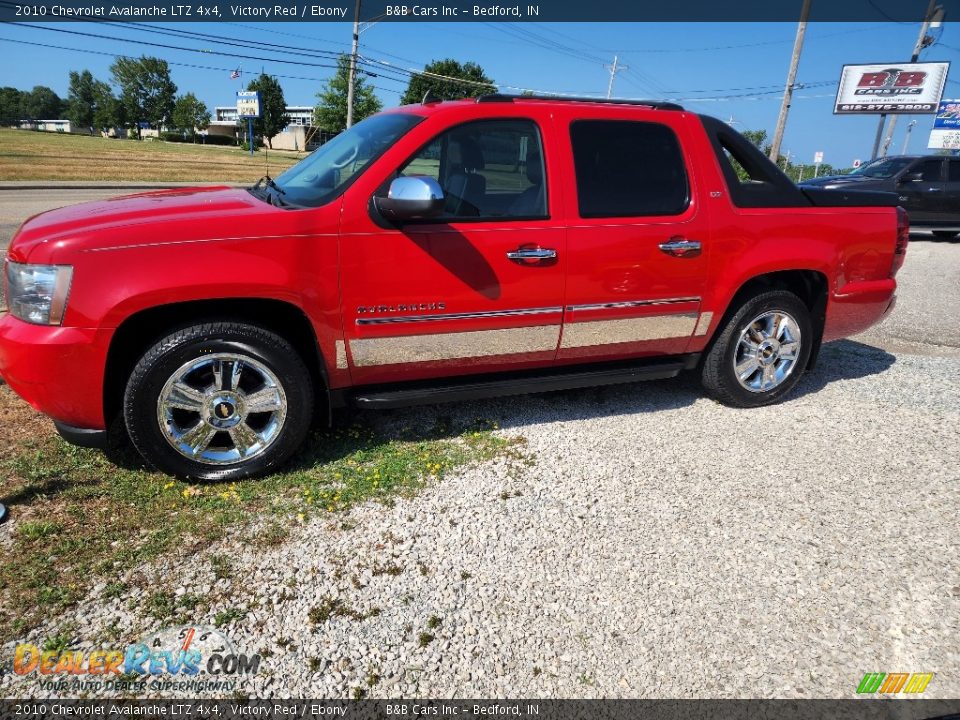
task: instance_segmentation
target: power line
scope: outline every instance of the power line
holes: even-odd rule
[[[259,33],[269,33],[282,36],[294,37],[322,43],[346,47],[350,47],[351,43],[328,40],[321,39],[306,35],[281,31],[265,27],[252,26],[241,23],[231,23],[231,25],[247,29],[253,30]],[[381,55],[417,65],[417,61],[401,56],[396,55],[368,45],[366,45],[367,48]]]
[[[120,54],[113,52],[101,51],[79,48],[0,37],[0,42],[7,42],[25,45],[94,55],[135,59],[134,56]],[[234,68],[226,68],[209,66],[165,60],[170,65],[189,68],[229,73]],[[322,83],[327,82],[331,78],[322,78],[274,74],[277,78],[296,80],[318,82]],[[400,94],[400,90],[371,86],[376,89],[387,92]]]
[[[14,26],[68,34],[106,40],[111,40],[115,41],[194,53],[209,54],[251,60],[258,60],[266,62],[274,62],[297,65],[306,65],[312,67],[335,69],[336,65],[282,59],[251,55],[247,55],[213,50],[190,48],[167,44],[85,32],[24,23],[15,23]]]
[[[134,60],[134,56],[120,54],[113,52],[101,51],[79,48],[0,37],[0,42],[6,42],[30,46],[40,47],[100,56],[130,58]],[[668,98],[673,101],[690,103],[695,102],[720,102],[735,99],[752,100],[775,99],[772,95],[780,91],[774,91],[763,95],[753,94],[733,95],[702,98]],[[167,60],[169,65],[186,68],[228,73],[234,68],[208,66]],[[321,78],[280,74],[272,73],[276,78],[326,83],[330,78]],[[560,97],[569,96],[587,96],[592,94],[581,91],[564,91],[560,92],[542,91],[543,95],[552,95]],[[796,95],[794,99],[811,99],[829,97],[834,95]],[[375,89],[396,94],[403,94],[400,90],[390,89],[372,85]],[[814,87],[814,84],[801,85],[797,87]],[[960,81],[948,80],[951,84],[960,84]],[[599,98],[599,94],[591,93]]]
[[[588,91],[556,91],[525,87],[494,82],[488,83],[441,75],[421,69],[404,68],[384,60],[360,55],[357,62],[367,68],[361,70],[365,75],[385,81],[404,83],[414,76],[421,75],[437,80],[480,87],[493,87],[520,92],[533,92],[540,95],[561,97],[599,95]],[[337,66],[327,63],[310,63],[305,61],[192,48],[127,38],[19,23],[24,28],[61,32],[99,39],[111,40],[193,53],[209,54],[267,62],[274,62],[332,69]],[[129,23],[110,23],[123,28],[187,38],[191,37],[240,48],[249,48],[247,44],[213,34]],[[643,90],[638,83],[642,82],[656,90],[655,95],[670,96],[683,93],[720,92],[727,90],[752,90],[770,86],[759,86],[755,88],[729,88],[708,90],[668,90],[653,79],[632,68],[623,75],[628,82]],[[330,60],[334,52],[259,41],[248,42],[273,48],[274,52],[304,57],[315,56],[319,59]],[[667,99],[691,103],[755,97],[778,92],[773,90],[768,93],[733,94],[711,98],[689,97]],[[62,46],[2,38],[9,42],[108,56],[119,53],[100,52]],[[325,82],[330,78],[312,78],[274,73],[278,78]],[[205,66],[170,61],[172,65],[202,69],[231,71]],[[401,90],[374,85],[373,88],[384,92],[402,94]],[[831,81],[820,83],[797,84],[797,89],[818,86]],[[9,4],[0,0],[0,4]]]
[[[793,38],[789,39],[762,41],[746,43],[699,47],[692,48],[688,47],[674,48],[649,48],[621,49],[617,51],[623,54],[660,53],[684,53],[711,52],[727,50],[744,49],[759,47],[788,44],[793,42]],[[829,33],[809,38],[809,42],[817,41],[833,37],[871,31],[885,27],[888,23],[882,23],[865,27]]]
[[[331,69],[337,69],[336,64],[306,62],[302,60],[291,60],[280,58],[220,51],[201,48],[200,49],[101,34],[21,23],[15,23],[19,27],[63,33],[105,40],[109,40],[192,53],[210,54],[247,60],[252,60]],[[410,77],[417,74],[425,74],[436,79],[452,82],[489,86],[485,84],[419,71],[409,70],[393,67],[394,73],[403,73]],[[299,51],[279,50],[279,52],[290,54],[304,54],[310,51]],[[378,74],[363,70],[364,74],[379,78]],[[169,34],[173,31],[156,31],[162,34]],[[232,45],[238,45],[237,43],[227,42]],[[207,36],[214,39],[219,36]],[[223,42],[217,38],[216,42]],[[397,78],[383,78],[393,80]],[[190,31],[178,31],[182,33]]]
[[[604,59],[597,56],[589,55],[585,52],[537,34],[530,30],[510,23],[494,24],[487,23],[493,28],[506,34],[519,38],[526,43],[580,60],[596,64],[602,64]]]

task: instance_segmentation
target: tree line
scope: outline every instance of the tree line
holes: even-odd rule
[[[109,82],[97,78],[88,70],[70,71],[68,97],[60,98],[50,87],[38,86],[29,91],[8,87],[0,87],[0,124],[12,125],[20,122],[67,118],[77,127],[97,131],[124,128],[135,130],[139,138],[142,126],[177,130],[189,136],[210,126],[211,115],[206,105],[190,92],[181,95],[171,77],[168,62],[156,57],[143,56],[139,58],[118,57],[110,67]],[[478,64],[446,59],[433,62],[420,73],[412,75],[400,104],[419,103],[427,93],[438,99],[458,99],[496,91],[495,87]],[[335,74],[318,93],[313,124],[330,133],[338,133],[346,127],[350,57],[344,54],[339,57]],[[271,139],[290,123],[282,87],[276,77],[263,73],[247,84],[247,90],[260,91],[262,116],[254,122],[255,136]],[[355,74],[354,118],[357,122],[383,108],[368,81],[367,73],[358,67]]]
[[[789,157],[782,154],[778,155],[777,164],[795,183],[803,180],[812,178],[815,174],[821,176],[842,174],[850,170],[837,168],[828,163],[821,163],[818,168],[815,164],[797,163],[791,161]],[[762,151],[765,155],[769,155],[772,146],[768,141],[767,130],[743,130],[742,135]],[[741,180],[747,180],[748,176],[745,170],[738,165],[734,166]]]
[[[144,56],[138,59],[119,56],[110,67],[111,83],[96,79],[89,70],[69,72],[69,95],[63,100],[49,87],[37,86],[28,92],[9,87],[0,88],[0,124],[13,124],[23,120],[67,118],[77,126],[90,129],[133,128],[138,131],[142,125],[176,130],[190,136],[209,127],[211,115],[205,104],[190,92],[180,95],[171,77],[168,63],[160,58]],[[422,72],[413,74],[400,100],[401,105],[419,103],[428,95],[438,100],[452,100],[475,97],[496,91],[496,86],[477,63],[448,59],[430,62]],[[314,126],[333,135],[346,128],[350,57],[343,53],[338,59],[335,73],[318,93],[313,115]],[[254,122],[254,135],[269,140],[290,124],[286,101],[279,79],[262,72],[247,84],[246,90],[261,92],[261,117]],[[355,123],[383,109],[365,70],[357,66],[355,74],[354,117]],[[794,181],[811,177],[816,170],[812,164],[798,164],[781,155],[777,162]],[[768,155],[770,147],[765,130],[746,130],[742,134]],[[820,176],[839,172],[826,162],[818,170]],[[737,165],[737,172],[746,180],[746,172]]]

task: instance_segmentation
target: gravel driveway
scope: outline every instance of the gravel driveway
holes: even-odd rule
[[[295,527],[292,540],[275,549],[253,551],[234,538],[213,551],[235,556],[234,579],[215,580],[207,556],[173,560],[140,571],[141,577],[221,597],[196,623],[211,624],[215,613],[238,607],[247,614],[222,629],[238,647],[266,655],[250,694],[321,697],[350,695],[444,697],[851,697],[864,672],[935,672],[926,697],[960,697],[960,382],[960,244],[913,242],[901,276],[901,301],[889,323],[859,338],[825,345],[820,364],[782,405],[755,410],[731,410],[703,397],[692,378],[379,414],[374,422],[400,426],[449,415],[455,424],[480,416],[500,422],[503,433],[526,437],[529,461],[506,460],[475,466],[391,507],[374,504]],[[103,637],[109,625],[127,641],[157,627],[129,609],[136,595],[107,600],[95,593],[67,616],[34,632],[41,639],[63,622],[74,621],[85,638]],[[34,684],[16,687],[2,679],[3,695],[43,694]]]

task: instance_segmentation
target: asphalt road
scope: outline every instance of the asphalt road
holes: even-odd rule
[[[960,241],[948,242],[934,240],[929,233],[913,234],[906,262],[898,276],[900,287],[897,306],[893,314],[881,325],[873,328],[856,339],[887,350],[930,355],[960,355]],[[19,225],[30,216],[56,207],[113,197],[130,191],[115,189],[96,189],[72,187],[68,184],[60,188],[38,187],[23,189],[4,189],[0,182],[0,249],[3,253]]]

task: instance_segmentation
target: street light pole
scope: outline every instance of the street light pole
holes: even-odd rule
[[[783,99],[769,155],[770,159],[776,163],[779,154],[792,97],[801,52],[810,8],[810,0],[804,0],[801,11],[800,20],[798,26]]]
[[[930,0],[919,35],[909,63],[916,63],[920,53],[925,46],[926,34],[936,13],[942,10],[937,8],[936,4],[936,0]],[[886,156],[888,150],[891,144],[897,122],[898,116],[893,113],[880,154],[881,157]]]
[[[351,128],[353,123],[354,109],[355,81],[358,50],[360,14],[361,0],[356,0],[355,9],[355,14],[353,26],[352,47],[350,58],[348,82],[347,107],[346,128]]]
[[[904,142],[901,154],[906,156],[907,152],[910,135],[913,128],[917,123],[917,120],[911,120],[908,125]]]

